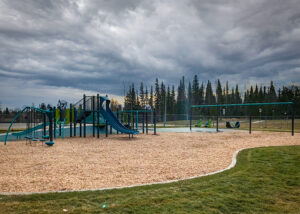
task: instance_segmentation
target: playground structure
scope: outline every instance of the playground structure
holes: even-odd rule
[[[12,126],[19,116],[24,112],[28,115],[25,117],[27,121],[27,129],[24,131],[19,132],[15,133],[12,133],[12,135],[17,137],[17,139],[21,139],[23,135],[25,140],[26,138],[26,144],[27,142],[28,141],[32,142],[33,141],[39,141],[43,142],[46,141],[45,144],[49,146],[51,146],[54,144],[53,139],[53,124],[54,112],[52,108],[50,106],[50,108],[46,110],[28,106],[26,106],[18,113],[11,123],[7,131],[5,136],[4,145],[6,145],[8,134]],[[43,124],[40,124],[36,125],[37,113],[41,113],[43,117]],[[37,138],[38,133],[36,132],[41,129],[43,128],[43,136],[40,137],[42,138]],[[48,126],[49,134],[50,135],[46,135],[46,128],[48,124]],[[46,122],[47,116],[49,122]],[[33,119],[35,121],[32,123]],[[49,139],[49,141],[45,140]],[[34,126],[31,125],[33,124]]]
[[[97,93],[97,96],[89,96],[83,95],[83,98],[74,104],[71,104],[68,110],[66,101],[59,101],[57,107],[42,109],[39,108],[26,106],[18,113],[12,121],[5,135],[4,142],[5,146],[8,140],[20,140],[24,139],[28,142],[44,142],[49,146],[52,146],[54,143],[53,139],[67,137],[73,137],[77,136],[86,138],[88,131],[94,137],[100,138],[100,132],[104,133],[107,138],[109,133],[112,134],[114,129],[117,134],[121,133],[129,135],[129,138],[136,134],[139,134],[139,122],[143,124],[142,129],[143,133],[148,134],[148,114],[151,113],[154,129],[154,134],[156,134],[156,126],[155,111],[151,110],[133,110],[112,112],[110,108],[110,100],[106,97],[100,96]],[[27,124],[25,130],[17,132],[10,133],[11,128],[22,113],[26,113],[29,110],[28,116],[25,116]],[[143,117],[138,117],[138,112],[142,113]],[[127,117],[127,121],[123,119]],[[47,139],[50,141],[45,142]],[[124,126],[123,123],[127,123]]]
[[[206,105],[192,105],[190,106],[189,115],[189,122],[190,130],[192,131],[193,111],[194,108],[198,108],[202,109],[207,108],[216,108],[216,132],[219,132],[219,120],[222,116],[221,117],[220,110],[224,107],[245,107],[249,108],[253,107],[270,106],[270,105],[275,106],[286,106],[290,107],[288,116],[286,114],[287,119],[289,116],[291,119],[291,132],[292,136],[294,136],[295,128],[295,104],[292,102],[272,102],[270,103],[254,103],[234,104],[226,104]],[[241,124],[239,123],[241,122],[237,121],[233,124],[232,122],[228,121],[226,121],[226,128],[239,128]],[[252,115],[250,110],[249,113],[249,117],[248,115],[249,121],[249,134],[253,133],[252,132]]]

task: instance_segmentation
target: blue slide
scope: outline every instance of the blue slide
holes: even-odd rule
[[[110,101],[107,97],[102,97],[101,95],[100,100],[100,112],[101,114],[108,122],[114,129],[122,133],[129,134],[139,134],[139,131],[135,130],[132,130],[127,128],[121,124],[121,123],[116,117],[109,107]],[[106,101],[106,109],[104,109],[102,105],[103,105],[104,101]]]

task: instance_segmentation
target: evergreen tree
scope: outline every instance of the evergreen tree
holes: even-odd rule
[[[199,94],[200,96],[199,92],[200,92],[198,79],[197,75],[195,75],[193,80],[192,87],[192,98],[191,103],[195,105],[201,104],[200,103],[200,99]]]
[[[185,86],[185,81],[183,76],[181,81],[180,79],[180,83],[178,88],[177,99],[177,106],[178,114],[185,114],[186,112],[186,103]]]
[[[167,101],[167,114],[172,114],[173,113],[172,110],[172,102],[171,93],[169,85],[168,85],[167,89],[167,93],[166,97]]]
[[[235,104],[236,103],[235,96],[234,88],[232,86],[231,92],[230,96],[231,94],[231,98],[230,99],[232,104]]]
[[[222,92],[222,88],[220,80],[218,78],[217,83],[216,93],[217,103],[219,104],[223,104],[224,102],[224,100]]]
[[[176,100],[175,89],[174,85],[172,85],[171,100],[172,111],[171,109],[172,114],[175,114],[177,110],[176,107],[177,105]]]
[[[134,110],[140,110],[141,108],[140,101],[138,93],[138,91],[136,91],[136,100]]]
[[[144,102],[145,100],[144,105],[143,110],[145,106],[149,104],[149,100],[148,89],[146,85],[146,90],[144,96]]]
[[[149,104],[151,108],[152,110],[154,106],[154,104],[153,106],[154,102],[153,90],[153,86],[151,85],[150,91],[150,95]]]
[[[229,100],[229,96],[228,98],[229,94],[229,84],[227,80],[226,82],[226,87],[225,98],[225,102],[226,104],[230,103]]]
[[[236,84],[235,95],[235,99],[236,103],[240,104],[241,102],[242,104],[241,94],[240,96],[239,88],[238,84]]]
[[[139,98],[141,107],[144,109],[145,105],[144,90],[143,82],[141,82],[140,87]]]
[[[258,101],[260,102],[264,102],[264,96],[262,87],[261,85],[259,90],[258,97]]]
[[[212,87],[211,85],[211,81],[210,83],[209,79],[206,87],[205,100],[205,104],[214,104],[216,103],[214,94],[213,93]]]
[[[248,89],[247,92],[244,92],[244,104],[249,102],[248,93]]]
[[[256,84],[254,92],[254,100],[253,100],[255,103],[258,102],[259,96],[258,85]]]
[[[161,82],[160,93],[160,115],[164,115],[165,114],[166,104],[166,91],[165,86],[163,82]]]
[[[250,89],[249,98],[249,102],[253,103],[254,101],[254,93],[252,85],[251,85]]]
[[[132,85],[129,86],[129,90],[125,98],[125,107],[124,105],[125,110],[130,110],[135,108],[136,106],[136,96],[134,84],[133,82]]]
[[[192,89],[191,82],[189,82],[188,89],[188,109],[192,103]]]
[[[156,78],[155,85],[155,109],[158,114],[160,114],[161,110],[160,109],[161,103],[161,99],[160,90],[158,78]]]
[[[199,103],[196,104],[204,104],[205,103],[204,92],[204,86],[203,81],[202,83],[199,90],[199,96],[198,94],[199,98]]]
[[[273,84],[273,80],[272,82],[271,80],[270,85],[268,97],[269,97],[269,102],[276,102],[277,101],[277,97],[275,88]]]

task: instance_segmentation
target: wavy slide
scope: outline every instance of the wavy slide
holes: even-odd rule
[[[100,112],[102,115],[114,129],[122,133],[129,134],[139,134],[139,131],[135,130],[132,130],[127,128],[121,124],[121,123],[116,117],[109,107],[110,101],[107,97],[100,97]],[[102,105],[103,105],[104,102],[106,102],[106,109],[104,109]]]

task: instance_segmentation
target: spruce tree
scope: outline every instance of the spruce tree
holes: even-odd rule
[[[199,89],[199,84],[197,75],[195,75],[193,80],[192,87],[192,101],[191,99],[192,104],[196,105],[200,104]]]
[[[252,85],[251,84],[249,96],[249,100],[252,104],[254,100],[254,93]]]
[[[158,114],[160,114],[161,99],[160,90],[158,78],[156,78],[155,85],[155,109]]]
[[[160,93],[160,115],[164,115],[165,114],[166,102],[166,91],[165,86],[163,82],[161,82]]]
[[[225,95],[226,93],[225,98],[225,102],[226,104],[230,103],[229,100],[229,96],[228,98],[229,94],[229,84],[227,80],[226,82],[226,90]]]
[[[172,114],[175,114],[177,110],[176,107],[177,106],[176,99],[175,91],[175,87],[176,86],[172,85],[171,97],[171,101],[172,111],[171,109]]]
[[[189,108],[191,104],[192,106],[192,89],[191,82],[189,82],[188,89],[188,108]]]
[[[214,96],[211,84],[211,83],[208,79],[208,82],[206,88],[205,100],[205,104],[214,104],[216,103],[215,96]]]
[[[144,109],[145,105],[144,90],[143,82],[141,82],[140,86],[139,99],[141,107]]]
[[[277,97],[275,88],[272,80],[270,83],[269,94],[268,93],[269,101],[270,102],[276,102],[277,101]]]
[[[186,112],[186,103],[185,86],[185,82],[184,77],[183,75],[182,80],[180,80],[180,83],[178,88],[177,99],[177,106],[178,114],[185,114]]]
[[[153,90],[153,86],[151,85],[150,91],[150,95],[149,104],[151,108],[152,110],[154,106],[154,104],[153,106],[154,102]]]
[[[199,90],[199,96],[198,94],[199,98],[199,103],[197,104],[204,104],[205,103],[204,92],[204,86],[203,81],[202,83]]]
[[[235,101],[237,104],[241,104],[242,102],[241,96],[239,91],[239,87],[237,83],[236,85],[235,94]]]
[[[216,94],[217,103],[219,104],[223,104],[224,102],[224,100],[222,92],[222,88],[220,80],[218,79],[217,81]]]
[[[172,103],[171,97],[171,93],[169,85],[168,85],[167,89],[167,93],[166,97],[167,101],[167,114],[172,114],[172,105],[171,101]]]

